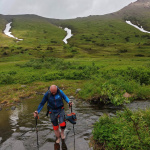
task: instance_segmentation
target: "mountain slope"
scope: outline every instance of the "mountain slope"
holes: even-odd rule
[[[128,57],[137,55],[142,56],[150,56],[149,45],[150,47],[150,34],[144,33],[129,25],[124,20],[129,20],[133,23],[142,25],[145,29],[149,29],[149,24],[150,22],[148,18],[150,18],[149,4],[148,0],[138,0],[138,1],[127,6],[118,12],[100,16],[91,16],[82,18],[70,19],[66,20],[52,19],[44,18],[39,16],[33,15],[3,16],[5,22],[13,21],[11,30],[16,37],[24,39],[23,41],[16,43],[16,40],[9,38],[4,35],[5,39],[0,41],[1,47],[7,46],[10,47],[25,47],[24,51],[26,50],[34,55],[38,53],[40,55],[44,53],[46,57],[47,51],[45,50],[49,49],[53,51],[56,55],[64,57],[71,57],[78,56],[82,57],[89,56],[91,57],[110,56]],[[69,40],[69,44],[65,45],[62,40],[66,34],[59,26],[63,27],[67,27],[72,30],[73,36]],[[2,47],[1,54],[3,54],[4,49]],[[11,41],[6,43],[7,38]]]
[[[149,20],[150,16],[150,1],[148,0],[138,0],[135,2],[130,4],[119,11],[113,14],[115,14],[115,15],[120,17],[125,20],[129,20],[133,22],[135,24],[139,26],[141,26],[142,25],[145,29],[150,31],[150,18]]]
[[[66,33],[61,29],[56,26],[51,24],[47,19],[34,15],[17,15],[15,16],[3,16],[4,20],[5,18],[5,23],[8,22],[12,22],[12,27],[11,31],[13,35],[19,38],[24,39],[23,41],[19,42],[19,44],[24,46],[33,47],[38,44],[39,45],[43,46],[48,45],[59,45],[63,43],[62,40],[64,37]]]
[[[150,54],[149,50],[148,50],[147,46],[150,46],[150,34],[144,33],[129,25],[124,21],[129,20],[133,23],[138,23],[148,30],[150,26],[149,18],[150,18],[149,4],[150,2],[147,0],[138,0],[138,1],[127,6],[118,12],[100,16],[92,16],[67,20],[52,20],[51,22],[57,25],[64,27],[68,27],[72,29],[74,35],[69,41],[70,44],[79,48],[85,52],[86,53],[90,54],[107,55],[111,54],[112,55],[123,55],[119,52],[124,52],[129,51],[125,54],[129,55],[136,52],[139,53],[136,55],[143,53],[149,56]],[[142,46],[144,50],[140,50],[141,46]]]

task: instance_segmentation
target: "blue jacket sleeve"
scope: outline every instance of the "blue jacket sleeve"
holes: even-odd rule
[[[69,99],[64,93],[62,90],[60,90],[62,97],[68,104],[70,100]]]
[[[37,110],[39,114],[42,109],[48,98],[48,92],[46,92],[41,102],[38,107],[38,109]]]

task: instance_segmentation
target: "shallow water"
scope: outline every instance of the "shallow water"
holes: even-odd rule
[[[42,98],[42,95],[37,99],[33,99],[23,100],[23,102],[17,106],[15,110],[8,109],[7,111],[5,107],[0,113],[0,144],[1,142],[0,149],[3,150],[38,150],[36,149],[43,150],[50,150],[54,149],[55,136],[54,135],[52,125],[48,118],[45,115],[46,111],[46,107],[44,107],[39,116],[40,118],[38,121],[38,128],[39,148],[37,148],[37,135],[35,129],[35,120],[33,117],[33,111],[35,111]],[[89,146],[89,140],[93,129],[93,125],[99,118],[103,113],[107,113],[111,116],[115,116],[116,111],[122,109],[119,107],[115,107],[111,105],[99,107],[92,105],[81,100],[77,100],[73,99],[74,104],[73,106],[73,110],[77,115],[77,123],[74,127],[74,132],[73,129],[73,125],[67,122],[67,126],[65,131],[66,137],[66,143],[68,150],[93,150]],[[134,103],[126,105],[131,109],[139,109],[137,108],[145,109],[146,107],[150,107],[150,101],[135,101]],[[70,110],[67,105],[65,107],[66,113],[70,113]]]

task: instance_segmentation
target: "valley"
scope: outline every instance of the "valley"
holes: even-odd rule
[[[42,94],[46,92],[48,87],[53,84],[58,85],[69,97],[74,96],[76,104],[80,106],[80,100],[90,107],[90,104],[101,108],[109,106],[114,108],[123,107],[124,113],[118,112],[110,118],[107,114],[100,118],[94,125],[90,123],[90,128],[94,128],[92,134],[91,142],[91,144],[96,150],[99,146],[103,148],[106,142],[108,149],[116,149],[116,145],[121,149],[126,149],[130,147],[137,149],[144,147],[149,147],[149,135],[147,134],[149,130],[149,108],[144,111],[140,110],[134,113],[125,107],[130,103],[140,101],[140,103],[150,101],[150,21],[149,0],[138,0],[131,4],[116,12],[99,16],[99,15],[70,19],[60,19],[46,18],[36,15],[27,14],[23,15],[0,15],[0,104],[0,110],[4,111],[9,107],[19,105],[25,101],[29,101],[41,97]],[[6,30],[6,25],[11,25],[10,30]],[[123,144],[117,141],[124,140]],[[82,89],[77,93],[75,90]],[[76,107],[77,111],[81,111]],[[125,142],[130,140],[133,142]],[[102,143],[99,139],[103,140]],[[92,108],[92,112],[95,110]],[[8,146],[6,141],[6,147]],[[100,126],[103,128],[98,128]]]

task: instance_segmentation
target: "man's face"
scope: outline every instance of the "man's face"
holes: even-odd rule
[[[57,91],[57,87],[55,86],[51,86],[50,89],[50,91],[52,95],[56,95]]]
[[[53,95],[56,95],[57,91],[54,91],[50,93]]]

